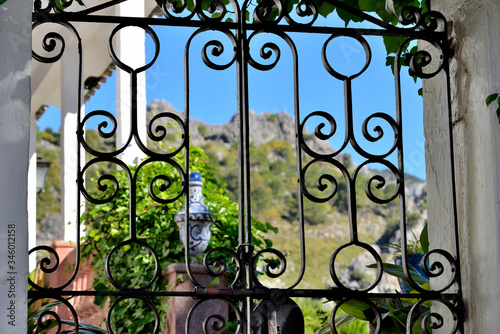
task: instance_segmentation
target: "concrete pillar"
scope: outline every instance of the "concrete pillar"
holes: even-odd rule
[[[488,333],[500,333],[500,324],[496,318],[500,311],[500,126],[495,112],[496,104],[490,108],[485,107],[485,99],[489,94],[500,92],[500,46],[498,42],[500,35],[500,3],[495,0],[444,0],[432,2],[433,9],[444,14],[449,23],[451,41],[456,52],[451,61],[451,100],[455,159],[460,251],[463,297],[465,304],[465,333],[475,334]],[[446,163],[440,156],[447,134],[443,127],[439,96],[445,94],[443,87],[436,79],[424,83],[424,110],[426,130],[428,206],[430,220],[435,220],[439,227],[430,232],[431,243],[448,245],[451,226],[447,223],[450,211],[448,176],[439,169]]]
[[[117,108],[116,113],[118,125],[117,132],[117,148],[123,147],[129,138],[131,126],[131,92],[130,75],[124,71],[117,67],[116,86],[117,84]],[[142,66],[145,62],[145,34],[143,30],[138,28],[127,28],[117,33],[116,50],[117,57],[128,66],[135,68]],[[146,142],[146,92],[145,73],[143,72],[137,75],[137,123],[143,142]],[[122,17],[131,16],[140,17],[145,15],[144,4],[144,0],[130,0],[117,5],[117,15]],[[129,146],[120,158],[128,165],[133,165],[138,163],[145,156],[133,139]]]
[[[79,120],[78,117],[78,108],[84,115],[84,105],[82,101],[78,101],[78,96],[79,90],[83,90],[78,81],[79,74],[79,57],[76,45],[76,41],[69,39],[65,41],[69,44],[61,60],[61,126],[60,130],[61,138],[61,215],[64,228],[64,240],[67,242],[77,242],[77,225],[79,218],[77,214],[78,205],[77,196],[79,196],[77,185],[78,159],[78,142],[76,133]],[[85,203],[81,200],[81,204]]]
[[[31,15],[32,1],[28,0],[6,1],[0,7],[0,43],[1,47],[0,62],[0,186],[2,193],[0,204],[0,267],[0,323],[3,332],[16,333],[27,333],[27,285],[28,263],[28,223],[27,200],[27,178],[29,162],[30,122],[30,108],[31,36]]]
[[[36,218],[37,208],[36,204],[37,198],[37,191],[36,187],[37,181],[37,165],[36,142],[37,122],[35,113],[31,113],[30,122],[30,133],[29,156],[28,185],[28,214],[29,228],[28,249],[33,249],[36,245],[36,235],[37,231],[36,226]],[[29,271],[35,270],[36,264],[36,255],[34,254],[29,257]]]

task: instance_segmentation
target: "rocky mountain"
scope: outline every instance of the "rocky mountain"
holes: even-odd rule
[[[288,142],[293,148],[295,145],[296,135],[294,118],[285,111],[274,114],[267,111],[256,114],[253,110],[250,110],[250,140],[251,144],[257,147],[273,142]],[[191,145],[205,147],[209,144],[222,145],[229,149],[238,139],[237,129],[238,123],[237,115],[234,115],[228,123],[213,125],[208,125],[200,119],[190,119],[190,130]],[[407,204],[411,212],[418,211],[422,214],[422,209],[417,206],[425,199],[427,194],[425,181],[411,175],[405,175],[406,187],[405,192],[407,199]],[[173,113],[184,119],[184,112],[175,110],[170,103],[164,100],[153,100],[147,108],[147,120],[148,124],[154,116],[167,112]],[[326,154],[334,151],[334,149],[328,142],[320,140],[314,136],[309,134],[305,128],[304,137],[308,146],[316,152]],[[369,176],[377,174],[382,176],[386,179],[388,183],[395,182],[393,174],[387,170],[378,171],[372,170],[368,170],[364,175]],[[344,155],[340,155],[338,159],[342,160]],[[219,151],[218,157],[224,157]],[[159,124],[165,124],[165,121]]]
[[[274,114],[267,111],[256,114],[253,110],[250,110],[250,127],[249,131],[251,144],[258,146],[274,141],[285,141],[295,146],[295,123],[293,117],[284,111]],[[197,119],[190,119],[190,130],[191,144],[195,146],[202,146],[207,143],[221,143],[230,145],[238,140],[238,118],[235,114],[228,123],[215,125],[208,125],[202,121]],[[184,119],[184,112],[176,111],[169,102],[162,100],[153,100],[147,108],[147,120],[148,124],[153,117],[163,112],[172,112]],[[317,152],[325,154],[332,151],[331,145],[312,136],[307,136],[307,130],[305,134],[307,145]]]

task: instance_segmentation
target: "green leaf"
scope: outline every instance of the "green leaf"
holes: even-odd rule
[[[45,305],[32,312],[28,315],[28,319],[32,319],[35,321],[37,321],[40,315],[45,312],[50,311],[57,306],[58,306],[63,303],[61,301],[57,301]]]
[[[422,284],[421,287],[422,289],[430,291],[430,282],[429,282]],[[414,292],[417,293],[419,292]]]
[[[56,320],[52,319],[46,319],[48,320],[42,321],[43,325],[43,329],[39,324],[36,326],[35,334],[44,333],[46,333],[52,329],[58,326],[58,324]]]
[[[333,332],[331,330],[329,324],[326,324],[313,334],[329,334]]]
[[[298,2],[298,0],[291,0],[287,1],[287,12],[290,13],[292,12],[294,7]],[[308,15],[310,15],[309,12]]]
[[[419,241],[421,245],[423,253],[425,254],[429,252],[429,248],[428,231],[428,224],[426,223],[420,235]]]
[[[383,2],[379,0],[359,0],[358,4],[360,9],[363,11],[368,12],[373,12],[379,9],[379,4]]]
[[[58,9],[61,9],[59,10],[63,11],[68,7],[64,7],[61,3],[60,0],[56,0],[55,3]]]
[[[363,302],[356,300],[349,300],[341,304],[340,308],[349,315],[350,315],[356,319],[363,320],[373,321],[375,318],[375,316],[369,305]]]
[[[0,5],[6,2],[8,0],[0,0]]]
[[[346,325],[358,319],[348,314],[343,314],[336,317],[335,318],[335,327],[338,328]]]
[[[403,267],[401,266],[388,263],[383,263],[383,271],[392,276],[406,280],[406,278],[404,274]],[[428,282],[430,281],[426,278],[422,276],[410,265],[409,266],[409,272],[411,276],[416,283],[423,284]],[[377,264],[373,264],[366,266],[369,268],[377,268]]]
[[[337,7],[337,13],[340,19],[342,19],[345,23],[345,27],[347,27],[349,22],[363,22],[364,20],[355,14],[349,12],[341,9]],[[356,3],[352,3],[348,2],[347,4],[352,7],[356,9],[360,9],[359,8]]]
[[[387,36],[383,36],[384,46],[385,44],[386,50],[388,55],[394,53],[396,53],[399,49],[405,42],[408,38],[407,37]],[[402,50],[401,49],[401,54],[402,54],[406,51],[408,47],[408,42]]]
[[[107,330],[85,323],[79,323],[79,332],[82,333],[97,333],[108,334]],[[61,323],[74,327],[76,326],[75,322],[73,321],[65,320],[61,320]]]
[[[103,308],[107,297],[105,296],[100,295],[96,295],[94,299],[94,304],[95,304],[101,308]],[[109,289],[103,283],[99,283],[95,285],[94,288],[97,291],[106,291]]]
[[[385,65],[388,66],[392,67],[391,68],[391,72],[394,73],[394,66],[395,60],[395,56],[388,56],[386,57],[386,61]]]
[[[427,310],[419,315],[418,317],[414,322],[412,328],[412,333],[417,334],[424,334],[421,327],[425,317],[430,314],[430,309]],[[433,332],[429,325],[429,323],[426,323],[427,327],[427,333]]]
[[[325,1],[320,5],[318,9],[318,13],[325,18],[335,10],[335,7],[329,3]]]
[[[489,106],[490,106],[491,103],[496,100],[499,95],[498,93],[496,93],[489,95],[486,99],[486,105]]]

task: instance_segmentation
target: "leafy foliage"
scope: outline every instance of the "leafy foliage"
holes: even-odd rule
[[[323,304],[320,300],[314,299],[301,299],[297,298],[295,301],[301,309],[304,318],[305,330],[304,334],[318,334],[331,332],[328,323],[331,310],[323,310]],[[343,314],[335,319],[339,334],[369,334],[368,323],[364,321],[356,321],[349,319],[350,321],[345,323],[341,321],[349,314]]]
[[[181,200],[163,205],[156,202],[149,196],[148,185],[156,175],[166,175],[171,179],[170,194],[178,193],[182,188],[180,176],[171,165],[161,162],[153,162],[144,166],[138,174],[136,185],[137,193],[137,231],[139,239],[152,247],[158,256],[161,269],[165,270],[170,263],[184,262],[184,251],[179,237],[178,228],[174,220],[174,215],[181,210],[183,204]],[[96,270],[96,277],[93,284],[96,290],[115,290],[104,271],[106,257],[116,245],[129,239],[129,190],[128,179],[123,171],[114,173],[119,185],[117,197],[108,203],[96,205],[82,216],[82,221],[86,226],[88,233],[83,243],[82,257],[92,257],[92,265]],[[238,205],[228,198],[225,182],[217,176],[217,172],[208,162],[208,157],[201,148],[191,147],[189,160],[190,164],[190,171],[197,171],[201,176],[204,183],[204,195],[206,204],[213,215],[212,236],[208,250],[217,247],[227,247],[235,251],[238,244]],[[147,285],[154,275],[154,258],[148,249],[137,244],[131,244],[116,250],[110,258],[110,272],[114,279],[121,285],[128,288],[140,288]],[[126,299],[116,306],[111,319],[112,323],[121,323],[116,333],[137,333],[142,331],[151,332],[154,324],[154,314],[142,300]],[[264,237],[265,233],[278,231],[270,224],[253,220],[253,244],[259,249],[271,247],[272,242]],[[151,290],[168,290],[167,281],[161,277],[151,285]],[[165,310],[168,302],[157,297],[153,302],[159,309],[161,315]],[[106,302],[105,298],[98,297],[94,302],[102,307]],[[111,185],[107,191],[112,193],[115,189]],[[181,163],[182,157],[176,156],[177,163]],[[226,263],[230,264],[230,259],[226,259]],[[163,321],[166,317],[160,316]]]

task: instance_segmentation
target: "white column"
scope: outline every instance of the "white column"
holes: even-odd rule
[[[31,16],[32,0],[18,0],[4,2],[0,7],[0,42],[1,48],[0,63],[0,187],[2,194],[0,203],[0,327],[2,332],[9,333],[27,333],[27,286],[28,264],[28,240],[27,179],[29,160],[30,122],[30,108],[31,36]]]
[[[117,74],[116,78],[117,86],[117,120],[118,124],[117,133],[117,147],[123,147],[129,138],[131,126],[131,96],[130,75],[117,67]],[[117,34],[116,53],[120,60],[133,68],[141,67],[145,62],[145,34],[143,30],[138,28],[126,28]],[[146,144],[146,104],[145,73],[143,72],[137,75],[137,123],[142,141]],[[117,16],[131,16],[140,17],[145,15],[144,4],[144,0],[130,0],[117,5]],[[133,139],[129,146],[120,158],[128,165],[132,165],[137,164],[145,156]]]
[[[37,191],[36,187],[37,181],[37,165],[36,142],[37,122],[35,113],[31,113],[30,122],[30,134],[29,157],[28,184],[28,214],[29,228],[28,249],[31,249],[36,246],[36,235],[37,231],[36,226],[36,218],[37,208],[36,204],[37,196]],[[29,271],[34,270],[36,265],[36,254],[29,257]]]
[[[500,92],[500,46],[498,42],[500,38],[500,3],[495,0],[444,0],[432,2],[433,9],[442,12],[449,21],[456,53],[451,60],[451,96],[453,116],[453,128],[457,190],[462,285],[466,319],[465,333],[477,334],[486,333],[500,333],[500,323],[497,318],[500,313],[500,127],[495,111],[497,104],[488,109],[485,104],[486,97],[491,93]],[[440,109],[433,101],[442,91],[442,87],[432,82],[424,88],[425,111],[429,117],[425,119],[427,145],[430,161],[439,161],[442,154],[438,147],[442,141],[438,121]],[[439,178],[439,165],[432,164],[427,167],[428,179],[428,198],[429,219],[433,216],[440,222],[442,217],[446,217],[451,209],[440,195],[431,200],[431,193],[439,193],[446,180]],[[450,232],[444,225],[430,233],[436,243],[444,243]],[[429,175],[434,175],[434,186],[430,186]]]
[[[67,45],[66,50],[61,60],[61,127],[60,131],[61,139],[61,215],[64,228],[64,240],[67,242],[77,242],[77,225],[79,218],[77,214],[78,203],[77,198],[79,195],[77,186],[78,158],[78,141],[76,133],[78,124],[78,108],[84,115],[84,104],[78,102],[78,89],[83,90],[83,87],[79,87],[78,77],[79,75],[79,58],[75,42],[71,40],[67,40]],[[83,200],[80,205],[84,205]]]

